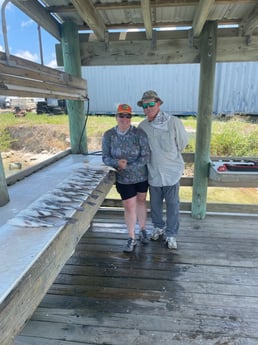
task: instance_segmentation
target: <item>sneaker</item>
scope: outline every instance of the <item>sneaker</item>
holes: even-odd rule
[[[139,236],[140,242],[143,244],[147,244],[149,243],[149,239],[147,235],[147,233],[145,229],[144,229],[140,231]]]
[[[159,239],[159,237],[163,235],[164,233],[164,229],[159,228],[155,227],[157,228],[154,228],[151,236],[151,239],[155,241]]]
[[[167,237],[166,239],[166,243],[169,249],[177,249],[177,245],[176,238],[174,237]]]
[[[136,246],[137,242],[135,239],[131,238],[129,238],[123,250],[123,252],[131,252],[133,251],[135,246]]]

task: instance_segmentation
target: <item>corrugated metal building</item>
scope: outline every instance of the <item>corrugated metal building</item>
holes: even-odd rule
[[[82,67],[82,77],[86,79],[88,83],[88,89],[90,101],[90,114],[105,114],[114,113],[118,103],[127,103],[131,105],[135,113],[142,114],[142,109],[136,105],[137,101],[141,98],[143,92],[149,89],[156,90],[164,102],[162,109],[171,113],[180,115],[197,114],[198,106],[199,78],[200,64],[179,64],[175,65],[158,65],[122,66]],[[216,70],[216,80],[214,100],[214,114],[230,114],[237,113],[258,114],[258,62],[217,63]]]

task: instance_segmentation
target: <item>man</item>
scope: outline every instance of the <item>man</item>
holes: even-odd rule
[[[163,102],[154,90],[145,91],[142,97],[138,102],[137,105],[143,108],[146,118],[138,126],[143,129],[147,135],[151,151],[151,158],[148,164],[148,177],[150,196],[151,213],[152,221],[154,227],[151,238],[153,240],[158,240],[160,236],[165,235],[167,247],[170,249],[177,249],[177,243],[176,238],[179,228],[179,212],[180,208],[179,201],[179,182],[184,170],[184,162],[181,154],[188,142],[188,135],[181,121],[177,117],[167,114],[159,109]],[[166,224],[163,219],[163,200],[165,200],[166,208]]]

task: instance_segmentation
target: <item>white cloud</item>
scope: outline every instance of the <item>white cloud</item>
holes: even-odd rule
[[[5,51],[5,49],[1,44],[0,46],[0,51],[3,52]]]
[[[50,61],[47,65],[49,67],[53,68],[57,68],[57,64],[56,59],[54,59]]]
[[[6,6],[8,8],[9,8],[13,5],[11,3],[7,3]],[[0,5],[1,7],[4,2],[4,0],[0,0]]]
[[[31,19],[27,21],[22,21],[21,23],[21,27],[28,27],[36,23]]]
[[[27,51],[19,51],[14,54],[15,56],[23,58],[34,62],[38,62],[38,55],[36,54],[32,54],[31,52]]]

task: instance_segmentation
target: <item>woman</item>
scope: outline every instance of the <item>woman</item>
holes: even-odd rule
[[[142,244],[147,244],[149,240],[145,228],[147,215],[146,206],[146,196],[148,188],[147,175],[147,164],[150,159],[150,151],[146,134],[142,130],[131,125],[132,111],[131,107],[126,104],[119,104],[116,115],[117,125],[105,132],[102,141],[102,158],[104,163],[117,169],[116,178],[116,186],[117,190],[120,195],[123,202],[125,221],[127,227],[129,238],[124,248],[124,252],[132,252],[137,243],[135,237],[135,227],[138,218],[140,229],[140,240]]]

